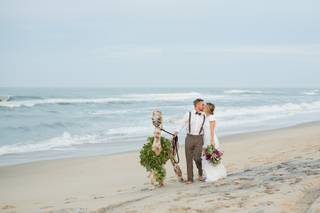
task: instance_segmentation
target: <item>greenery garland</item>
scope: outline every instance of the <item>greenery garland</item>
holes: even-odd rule
[[[165,178],[166,172],[164,166],[171,156],[171,142],[168,138],[161,137],[161,143],[162,149],[159,156],[156,155],[152,149],[152,148],[154,137],[149,137],[140,152],[140,164],[145,167],[148,172],[153,171],[155,176],[155,180],[160,184],[162,184]]]

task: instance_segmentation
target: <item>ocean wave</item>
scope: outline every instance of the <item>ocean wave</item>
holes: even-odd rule
[[[110,98],[90,99],[77,99],[59,98],[48,98],[50,99],[34,100],[16,101],[0,102],[0,108],[1,106],[4,107],[32,107],[37,105],[56,104],[77,104],[100,103],[108,103],[120,101],[125,101],[118,98]]]
[[[26,125],[20,124],[23,126],[9,126],[5,127],[5,130],[9,130],[14,131],[18,130],[29,131],[40,130],[40,131],[44,129],[44,128],[53,129],[59,128],[63,128],[67,126],[69,127],[74,125],[74,123],[70,122],[59,122],[59,121],[57,122],[47,123],[43,122],[33,125]]]
[[[192,100],[198,97],[201,97],[213,99],[223,98],[225,96],[213,95],[205,95],[207,94],[201,95],[200,93],[192,92],[186,93],[165,93],[143,94],[136,94],[122,95],[117,97],[103,98],[49,98],[43,99],[21,100],[14,100],[10,101],[0,102],[0,107],[8,107],[12,108],[17,107],[32,107],[37,105],[56,104],[64,105],[65,104],[96,104],[119,103],[124,103],[141,102],[164,101],[170,102],[175,101],[183,101]]]
[[[18,144],[6,145],[0,146],[0,155],[13,154],[27,153],[31,152],[46,151],[64,148],[67,147],[76,146],[74,145],[91,144],[99,143],[101,142],[97,139],[95,135],[86,135],[82,136],[76,135],[72,135],[68,132],[64,132],[62,136],[53,138],[43,141],[36,143],[22,144]]]
[[[138,107],[140,108],[136,108],[124,110],[109,109],[111,110],[106,109],[100,110],[90,111],[86,112],[91,115],[112,115],[131,114],[146,113],[151,113],[158,109],[155,107]],[[163,106],[159,107],[159,110],[169,109],[182,110],[186,110],[190,108],[191,104],[189,105],[171,105]]]
[[[40,100],[45,98],[38,96],[14,96],[8,95],[6,96],[0,96],[0,101],[5,102],[19,101],[32,100]]]
[[[222,99],[228,97],[224,95],[211,94],[194,92],[190,92],[186,93],[162,93],[142,94],[132,94],[123,96],[129,100],[144,101],[169,101],[167,102],[176,101],[192,101],[197,98],[210,99]]]
[[[313,89],[315,90],[311,90],[303,92],[302,94],[311,96],[316,95],[318,95],[319,91],[319,89]]]
[[[72,135],[68,132],[63,132],[62,136],[51,138],[46,140],[33,143],[23,144],[18,144],[6,145],[0,146],[0,155],[13,154],[17,154],[34,152],[56,150],[62,150],[76,146],[88,144],[98,144],[105,143],[109,142],[122,141],[122,139],[130,140],[137,136],[143,136],[153,132],[152,126],[149,127],[139,126],[135,127],[127,127],[111,128],[105,132],[101,132],[93,134],[77,135]]]
[[[112,115],[125,114],[134,112],[136,113],[140,111],[137,110],[98,110],[96,111],[88,112],[89,114],[94,115]]]
[[[153,129],[151,125],[150,126],[150,127],[139,126],[135,127],[124,127],[114,128],[107,130],[106,134],[109,135],[135,135],[144,134],[152,132]]]
[[[10,100],[8,101],[14,101],[29,100],[40,100],[45,98],[38,96],[10,96]]]
[[[130,98],[136,100],[161,100],[168,101],[172,100],[174,101],[179,100],[177,101],[183,100],[187,100],[195,98],[200,96],[202,94],[195,92],[189,92],[185,93],[153,93],[147,94],[149,93],[143,94],[134,94],[126,95],[127,98]]]
[[[292,103],[288,103],[277,105],[252,106],[242,107],[233,107],[217,109],[218,111],[217,113],[223,118],[238,116],[242,116],[263,115],[270,115],[272,114],[277,115],[284,114],[288,115],[293,114],[304,112],[307,112],[320,111],[320,101],[317,101],[313,102]]]
[[[261,94],[265,93],[263,91],[255,90],[243,90],[235,89],[233,90],[227,90],[223,92],[226,94]]]
[[[299,115],[303,115],[303,113],[320,113],[320,101],[313,102],[289,103],[257,106],[235,107],[217,106],[215,111],[215,115],[218,121],[218,126],[222,125],[225,129],[231,126],[235,127],[238,125],[244,125],[256,123],[261,123],[261,125],[265,125],[264,121],[283,119],[283,121],[292,116]],[[176,115],[172,115],[168,117],[164,117],[164,123],[166,127],[170,127],[175,128],[179,125],[180,117]]]
[[[11,96],[0,96],[0,104],[2,102],[6,102],[10,100],[11,98]]]

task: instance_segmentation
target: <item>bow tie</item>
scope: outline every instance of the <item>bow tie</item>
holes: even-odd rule
[[[196,112],[195,114],[201,116],[201,113],[200,112]]]

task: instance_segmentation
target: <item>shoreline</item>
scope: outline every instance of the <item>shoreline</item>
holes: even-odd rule
[[[225,143],[236,142],[232,140],[235,140],[236,138],[243,137],[247,137],[254,136],[257,134],[267,134],[271,132],[279,131],[287,129],[303,127],[307,126],[320,124],[320,120],[318,121],[305,122],[288,126],[277,128],[269,129],[255,130],[247,132],[243,132],[231,134],[224,135],[218,138],[224,142]],[[90,154],[86,155],[86,154],[78,156],[63,157],[61,158],[57,157],[57,158],[44,159],[36,160],[32,160],[25,162],[19,163],[0,163],[0,168],[3,167],[21,165],[30,164],[39,162],[56,161],[63,160],[76,159],[80,159],[84,158],[88,159],[96,157],[102,157],[119,155],[130,154],[139,152],[139,151],[141,147],[139,149],[107,154]],[[33,155],[31,154],[33,153],[24,153],[22,154],[8,154],[3,156]],[[184,147],[184,141],[179,140],[179,144]],[[161,135],[165,135],[167,134],[163,134]]]
[[[218,213],[231,212],[299,212],[318,213],[320,202],[320,122],[313,122],[292,127],[246,134],[221,138],[221,146],[225,153],[223,161],[228,173],[228,177],[213,183],[202,183],[197,181],[191,185],[180,184],[175,177],[170,164],[166,165],[167,175],[164,188],[155,188],[150,185],[145,169],[139,165],[139,152],[129,152],[124,154],[108,155],[41,161],[16,165],[0,167],[0,212],[34,212],[59,213],[63,212],[100,213],[106,212],[121,213],[141,212],[145,213],[154,212],[159,213],[166,212],[170,213],[199,212],[210,213],[214,208]],[[182,145],[180,151],[181,167],[184,177],[186,177],[185,159]]]

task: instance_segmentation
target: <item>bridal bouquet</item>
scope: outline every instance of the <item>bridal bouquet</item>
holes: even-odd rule
[[[223,154],[223,152],[217,149],[212,145],[208,145],[204,152],[205,159],[211,163],[215,166],[219,164],[220,163],[222,158],[221,158]]]

